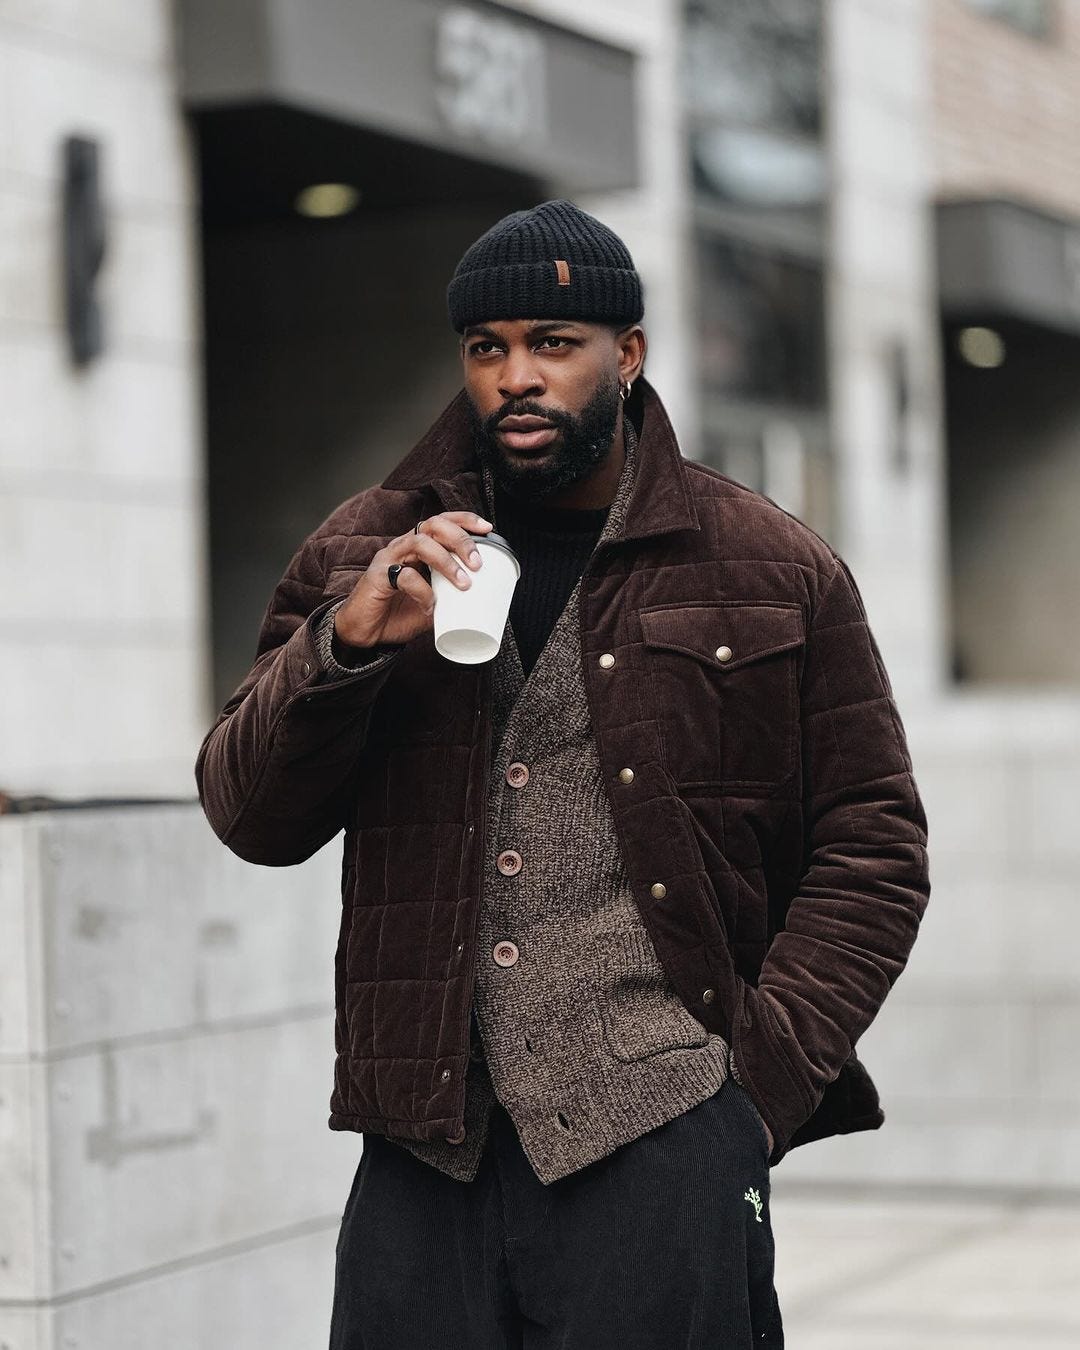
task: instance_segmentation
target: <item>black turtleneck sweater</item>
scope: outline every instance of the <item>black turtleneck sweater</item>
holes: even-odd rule
[[[509,541],[522,567],[510,607],[510,620],[526,677],[530,673],[588,560],[603,529],[610,508],[582,509],[518,501],[495,483],[496,530]]]

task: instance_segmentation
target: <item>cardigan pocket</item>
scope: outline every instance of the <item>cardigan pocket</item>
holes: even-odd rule
[[[596,997],[606,1044],[615,1057],[624,1062],[634,1062],[669,1050],[699,1048],[708,1044],[709,1032],[685,1006],[659,961],[648,932],[642,929],[605,934],[598,944],[595,969]]]
[[[801,606],[794,602],[700,601],[649,606],[638,613],[646,652],[644,688],[659,721],[665,761],[669,773],[680,784],[705,782],[774,785],[796,771],[800,716],[798,686],[806,634]]]

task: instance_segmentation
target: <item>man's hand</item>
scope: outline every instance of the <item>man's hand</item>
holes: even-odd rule
[[[345,645],[370,649],[382,644],[402,644],[433,627],[434,594],[430,581],[419,568],[435,568],[464,590],[472,583],[460,562],[475,571],[483,564],[470,532],[485,533],[492,528],[492,523],[469,511],[447,511],[425,519],[418,530],[397,536],[376,553],[345,602],[335,613],[334,626],[335,636]],[[387,568],[394,563],[407,564],[399,574],[397,589],[390,585]]]

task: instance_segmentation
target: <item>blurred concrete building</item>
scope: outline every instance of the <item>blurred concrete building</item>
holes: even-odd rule
[[[1080,5],[1074,0],[946,0],[886,5],[866,2],[831,5],[831,364],[839,544],[855,569],[912,737],[916,771],[927,802],[934,892],[915,951],[888,1008],[860,1042],[860,1055],[874,1068],[888,1118],[883,1131],[802,1151],[787,1175],[1077,1189],[1080,1087],[1074,1067],[1080,1016],[1076,913],[1079,842],[1071,821],[1080,800],[1080,719],[1077,539],[1069,524],[1079,495],[1080,405],[1077,358],[1080,329],[1080,163],[1074,151],[1080,113]]]
[[[1076,686],[1080,676],[1080,643],[1068,616],[1077,614],[1080,541],[1074,522],[1080,483],[1080,161],[1076,148],[1080,122],[1080,19],[1075,5],[1045,0],[975,0],[968,4],[933,7],[932,66],[939,277],[943,334],[948,496],[947,500],[953,673],[960,682],[1034,688]]]
[[[327,1132],[339,874],[336,843],[295,870],[252,869],[219,846],[194,803],[193,756],[216,709],[249,667],[261,613],[295,546],[343,497],[383,477],[459,386],[456,345],[445,319],[443,287],[463,247],[505,210],[567,194],[625,235],[646,281],[650,376],[669,405],[686,451],[763,490],[830,538],[855,572],[907,726],[929,816],[934,895],[910,967],[859,1048],[883,1095],[884,1131],[818,1142],[786,1157],[775,1186],[845,1180],[1080,1187],[1080,1090],[1070,1069],[1080,1007],[1074,948],[1080,775],[1075,505],[1080,497],[1075,359],[1080,312],[1080,0],[591,0],[84,0],[0,2],[0,632],[0,1141],[0,1340],[20,1349],[168,1344],[236,1349],[324,1343],[335,1239],[360,1140]]]

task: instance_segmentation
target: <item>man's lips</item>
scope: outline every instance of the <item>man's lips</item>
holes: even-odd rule
[[[505,444],[516,450],[533,450],[545,447],[553,441],[558,433],[557,427],[541,418],[533,415],[504,417],[498,424],[498,430]]]
[[[547,420],[535,415],[510,415],[500,420],[499,427],[506,430],[521,431],[531,431],[549,427],[553,425]]]

